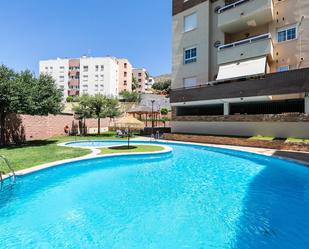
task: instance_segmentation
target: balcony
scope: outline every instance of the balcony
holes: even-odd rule
[[[273,0],[241,0],[231,4],[223,7],[217,12],[219,13],[218,18],[218,26],[223,32],[228,33],[233,33],[259,26],[266,24],[274,20]]]
[[[70,76],[79,76],[80,73],[79,70],[70,70],[68,74]]]
[[[68,95],[71,96],[78,96],[79,94],[79,90],[75,89],[69,89],[68,91]]]
[[[273,48],[272,39],[270,34],[265,34],[257,36],[232,43],[220,46],[218,49],[218,64],[220,65],[248,59],[253,58],[259,57],[266,56],[271,60],[273,59]]]
[[[79,80],[75,79],[70,79],[68,84],[70,88],[71,87],[74,87],[79,86]]]

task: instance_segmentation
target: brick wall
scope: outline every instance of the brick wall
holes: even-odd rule
[[[71,129],[74,124],[78,126],[79,122],[78,120],[75,120],[73,115],[55,115],[43,116],[21,115],[11,114],[7,119],[6,125],[7,139],[16,142],[28,140],[46,139],[53,136],[61,135],[65,135],[64,128],[67,124]],[[97,119],[87,119],[86,124],[87,128],[97,128]],[[109,119],[101,119],[101,127],[107,127],[111,124]]]

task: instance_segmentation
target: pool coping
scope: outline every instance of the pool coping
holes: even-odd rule
[[[151,152],[130,152],[126,153],[122,152],[118,153],[102,154],[101,156],[101,150],[97,148],[83,146],[85,147],[75,147],[78,148],[87,149],[91,150],[91,153],[81,157],[74,158],[61,160],[43,164],[25,169],[20,170],[15,172],[16,177],[17,176],[22,176],[44,170],[50,168],[56,167],[64,164],[76,162],[101,158],[106,158],[122,156],[147,155],[154,155],[171,153],[173,150],[170,146],[159,144],[161,145],[158,145],[154,143],[155,144],[148,144],[151,145],[158,146],[163,148],[163,150]],[[80,141],[74,141],[57,144],[58,146],[67,147],[72,147],[67,145],[68,143],[86,141],[82,140]],[[11,174],[7,174],[2,176],[4,180],[12,176]],[[109,146],[103,146],[99,148],[111,147]],[[143,140],[138,140],[138,142],[143,142]],[[134,145],[142,145],[140,144],[134,143],[136,144]],[[116,143],[119,140],[115,140]]]
[[[284,152],[303,154],[309,155],[309,153],[307,152],[291,151],[272,149],[256,147],[237,146],[235,145],[224,145],[214,144],[204,143],[188,142],[182,141],[168,140],[160,139],[148,138],[144,137],[142,138],[138,138],[140,139],[133,141],[135,142],[139,141],[143,142],[160,142],[168,144],[169,143],[179,144],[190,145],[195,145],[207,147],[217,148],[228,149],[236,151],[240,151],[245,152],[257,154],[280,159],[304,165],[309,167],[309,162],[303,160],[292,158],[285,156],[279,156],[274,154],[279,151]],[[75,141],[63,143],[65,144],[79,142],[85,142],[85,140],[81,140],[79,141]],[[121,140],[107,140],[105,141],[115,142],[119,141]],[[103,141],[105,140],[88,140],[92,142],[97,141]],[[80,148],[91,148],[93,149],[95,147],[77,147]],[[110,147],[108,146],[100,146],[99,148]]]
[[[189,142],[170,140],[157,140],[157,141],[166,143],[185,144],[197,145],[202,146],[216,148],[231,149],[229,150],[239,151],[261,155],[269,157],[277,158],[279,159],[288,161],[304,165],[305,166],[309,167],[309,162],[303,160],[292,158],[285,156],[280,156],[273,154],[279,151],[284,152],[294,153],[303,154],[309,155],[309,153],[307,152],[292,151],[284,150],[269,149],[265,148],[253,147],[240,146],[232,145],[223,145],[213,144],[203,143]]]

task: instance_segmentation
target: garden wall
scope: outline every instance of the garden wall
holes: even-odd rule
[[[54,136],[61,135],[65,135],[64,128],[67,124],[71,130],[73,126],[79,126],[79,121],[75,119],[73,115],[69,114],[42,116],[22,115],[12,114],[7,118],[6,127],[6,135],[8,140],[16,142],[32,140],[45,139]],[[93,129],[97,128],[97,119],[88,119],[86,123],[88,129],[94,128]],[[101,119],[101,128],[108,127],[110,123],[110,119]]]

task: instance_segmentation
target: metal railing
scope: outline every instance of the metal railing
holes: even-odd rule
[[[232,9],[247,2],[251,1],[253,0],[241,0],[236,2],[235,2],[231,4],[225,6],[219,9],[218,12],[219,14],[224,12],[230,9]]]
[[[10,162],[5,156],[1,155],[0,154],[0,159],[2,159],[4,161],[10,172],[9,172],[8,176],[13,179],[13,183],[17,182],[16,181],[16,175],[14,170]],[[0,189],[2,189],[5,178],[3,178],[2,173],[1,171],[0,174]]]
[[[270,39],[272,38],[270,33],[266,33],[268,34],[264,34],[252,37],[231,43],[223,45],[222,45],[219,47],[218,48],[219,51],[230,48],[233,48],[241,45],[253,43],[258,41]]]

